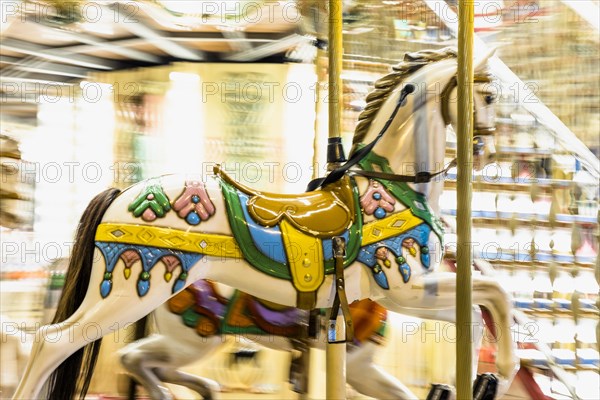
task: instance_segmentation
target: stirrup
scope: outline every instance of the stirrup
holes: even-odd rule
[[[352,319],[345,290],[344,263],[344,258],[346,253],[345,238],[337,236],[332,238],[333,248],[333,252],[335,260],[335,295],[334,302],[332,306],[329,318],[328,333],[328,343],[339,343],[352,342],[354,338],[354,331]],[[337,320],[340,307],[345,327],[345,337],[342,341],[337,339]]]

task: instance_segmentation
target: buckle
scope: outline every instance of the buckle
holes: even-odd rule
[[[332,246],[333,254],[334,258],[338,256],[346,257],[346,245],[345,240],[343,237],[339,236],[334,236],[332,239]]]
[[[421,172],[416,173],[414,181],[414,183],[427,183],[431,181],[431,175],[429,172],[425,171]]]

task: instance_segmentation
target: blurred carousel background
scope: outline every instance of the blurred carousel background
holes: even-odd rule
[[[327,135],[326,54],[327,10],[323,0],[188,1],[162,0],[113,1],[61,0],[33,1],[1,1],[0,84],[0,155],[1,159],[0,218],[1,247],[0,282],[2,333],[0,386],[2,398],[11,397],[37,327],[49,321],[61,290],[64,271],[78,217],[94,194],[109,186],[124,187],[158,174],[209,170],[211,160],[219,160],[234,177],[257,188],[302,192],[310,179],[325,172],[325,144]],[[513,333],[518,340],[522,369],[506,398],[539,399],[600,399],[598,335],[600,124],[600,16],[598,0],[482,0],[476,4],[477,39],[498,48],[492,69],[498,94],[496,147],[498,158],[475,177],[473,203],[475,255],[485,273],[494,273],[513,296],[517,315]],[[343,138],[348,151],[358,115],[375,80],[383,75],[408,52],[456,45],[456,0],[344,0]],[[389,314],[386,341],[377,356],[380,365],[424,397],[431,382],[453,382],[455,353],[452,336],[441,323]],[[232,339],[228,349],[187,370],[220,381],[224,398],[297,398],[286,382],[291,356]],[[127,392],[128,380],[113,353],[134,338],[132,331],[119,331],[105,342],[89,398],[118,398]],[[448,246],[445,268],[454,269],[455,170],[450,171],[442,201]],[[313,349],[310,398],[324,398],[324,354]],[[480,371],[493,370],[495,344],[485,341],[480,354]],[[448,132],[447,162],[454,158],[453,132]],[[192,393],[173,386],[178,398],[193,398]],[[406,326],[417,327],[407,336]]]

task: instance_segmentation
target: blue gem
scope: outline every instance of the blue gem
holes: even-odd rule
[[[200,199],[198,195],[194,195],[191,197],[191,201],[196,204],[200,202]]]
[[[386,212],[383,208],[379,207],[375,210],[374,215],[377,219],[381,219],[385,217],[386,216]]]
[[[380,271],[376,273],[377,272],[373,271],[373,276],[377,284],[384,289],[389,289],[389,285],[387,279],[387,278],[384,272],[380,270]]]
[[[192,211],[186,216],[186,220],[188,224],[193,225],[198,225],[200,222],[200,218],[198,214],[194,211]]]
[[[102,298],[106,298],[110,292],[112,288],[112,282],[109,280],[105,280],[101,282],[100,290]]]
[[[137,284],[137,288],[138,294],[141,298],[142,297],[147,294],[148,290],[149,290],[150,282],[148,281],[143,280],[139,280]]]
[[[175,293],[181,290],[185,287],[185,280],[178,279],[175,283],[172,290],[173,290],[173,293]]]
[[[422,264],[425,268],[429,268],[430,266],[430,255],[427,253],[421,253],[421,262]]]
[[[408,282],[411,276],[411,270],[408,264],[404,263],[399,268],[399,270],[403,278],[403,282],[406,283]]]
[[[372,198],[376,200],[380,200],[382,196],[381,193],[377,192],[375,192],[374,194],[373,192]]]

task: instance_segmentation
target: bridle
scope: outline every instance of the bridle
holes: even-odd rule
[[[442,91],[440,99],[441,107],[441,112],[444,123],[447,127],[452,122],[449,109],[450,97],[451,92],[458,86],[457,77],[451,78]],[[478,128],[477,126],[473,126],[473,137],[484,136],[488,136],[494,134],[496,129],[495,127]],[[488,83],[492,82],[492,76],[488,74],[482,74],[474,76],[474,83]],[[474,112],[474,121],[477,121],[477,110],[475,107]]]
[[[406,99],[408,95],[414,92],[415,86],[409,83],[405,85],[401,91],[395,108],[379,133],[373,141],[353,153],[347,162],[331,171],[326,177],[313,180],[308,184],[307,191],[315,190],[318,188],[337,181],[343,177],[345,173],[371,178],[382,179],[390,181],[412,183],[416,184],[423,183],[428,183],[438,176],[445,176],[450,169],[456,166],[456,159],[454,159],[444,168],[438,172],[432,173],[425,171],[418,172],[414,175],[404,175],[373,171],[357,170],[350,170],[350,168],[360,162],[373,148],[382,137],[389,127],[394,119],[399,109],[406,103]],[[449,109],[449,100],[452,90],[457,87],[457,77],[452,77],[441,93],[441,112],[445,126],[451,125],[451,121]],[[480,151],[484,144],[482,137],[492,135],[495,131],[495,127],[481,128],[474,127],[474,153]],[[476,75],[474,81],[476,83],[492,82],[491,75]],[[474,119],[476,122],[476,114],[477,110],[474,110]]]

